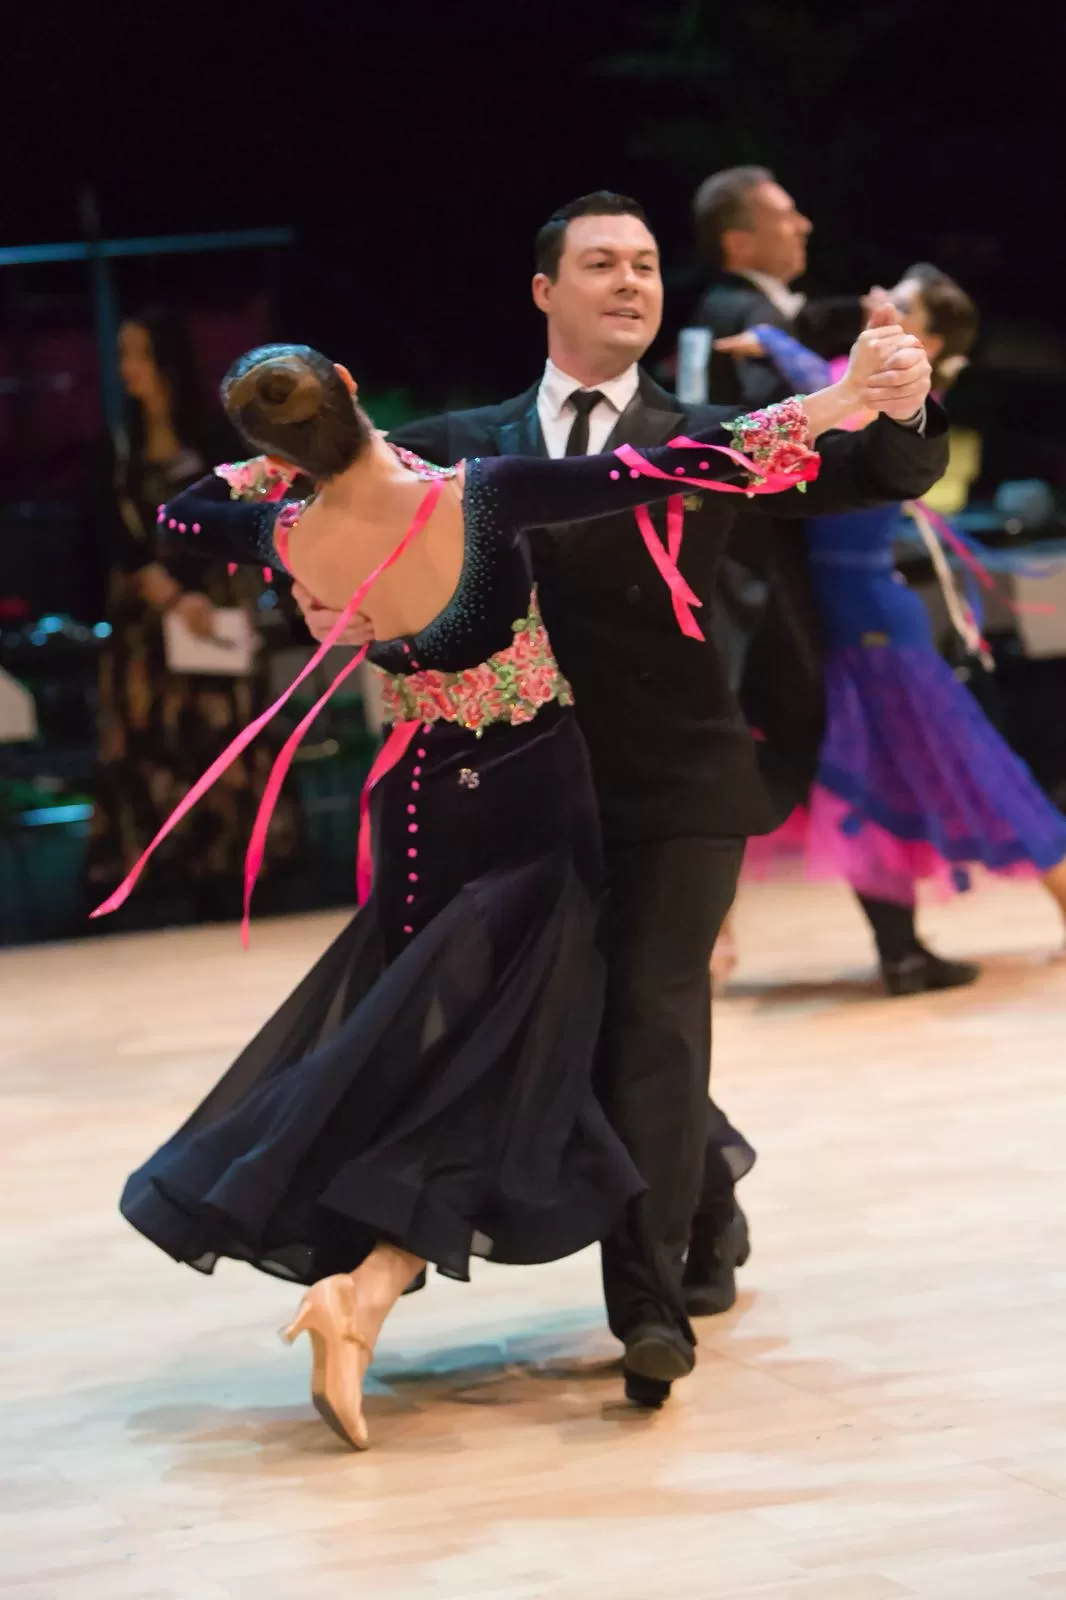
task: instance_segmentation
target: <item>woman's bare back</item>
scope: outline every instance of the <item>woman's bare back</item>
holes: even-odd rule
[[[326,493],[311,501],[289,532],[287,555],[290,572],[324,605],[341,610],[362,582],[398,547],[431,486],[413,473],[406,472],[364,510],[357,499]],[[465,543],[461,475],[445,481],[441,495],[424,529],[411,545],[375,583],[362,608],[379,640],[418,634],[443,611],[459,586],[464,560]]]

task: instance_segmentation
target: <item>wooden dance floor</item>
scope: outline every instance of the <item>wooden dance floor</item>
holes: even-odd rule
[[[865,932],[847,896],[835,889],[759,884],[743,895],[739,983],[718,1011],[716,1087],[723,1104],[759,1147],[762,1161],[742,1188],[756,1242],[736,1311],[703,1324],[698,1368],[661,1415],[638,1415],[621,1405],[616,1346],[603,1329],[595,1253],[535,1271],[482,1267],[471,1286],[437,1280],[402,1305],[386,1331],[369,1403],[373,1451],[347,1455],[308,1406],[306,1346],[284,1350],[274,1332],[294,1307],[294,1290],[228,1263],[210,1280],[169,1263],[119,1220],[115,1202],[126,1173],[172,1130],[327,941],[340,919],[326,916],[257,925],[246,956],[233,929],[194,930],[0,953],[2,1341],[0,1458],[0,1593],[9,1600],[708,1600],[1048,1600],[1066,1593],[1066,970],[1047,961],[1058,935],[1051,907],[1033,886],[1001,886],[927,913],[925,927],[944,952],[988,959],[980,985],[941,997],[889,1002],[874,985]]]

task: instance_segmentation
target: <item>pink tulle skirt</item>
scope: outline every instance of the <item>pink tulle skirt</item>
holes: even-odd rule
[[[1046,798],[1027,767],[1000,737],[970,694],[935,651],[921,647],[889,645],[877,648],[846,646],[830,651],[825,665],[826,727],[810,802],[767,839],[750,841],[746,869],[750,876],[785,871],[811,878],[839,878],[867,896],[910,905],[920,883],[945,893],[970,888],[972,869],[980,868],[998,875],[1031,876],[1047,870],[1066,857],[1066,817]]]
[[[852,805],[816,782],[808,806],[797,807],[783,825],[770,835],[749,839],[742,876],[748,881],[843,881],[864,895],[901,904],[913,904],[919,887],[935,897],[946,898],[972,887],[975,863],[961,865],[948,861],[929,841],[901,839],[868,818],[856,832]],[[1032,861],[1020,861],[988,869],[998,877],[1035,879],[1040,870]]]

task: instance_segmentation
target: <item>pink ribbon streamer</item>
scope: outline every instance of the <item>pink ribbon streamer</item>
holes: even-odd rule
[[[996,586],[990,573],[973,555],[962,541],[958,539],[950,525],[941,515],[933,510],[922,498],[915,502],[921,509],[939,534],[984,588],[988,591],[994,591]]]
[[[370,645],[364,645],[357,653],[337,674],[324,692],[294,728],[279,752],[269,772],[253,825],[245,857],[243,910],[240,933],[242,945],[247,949],[250,941],[250,917],[251,899],[263,859],[271,820],[284,781],[296,751],[307,731],[336,690],[365,659]]]
[[[371,891],[373,875],[373,860],[369,805],[372,794],[377,785],[403,758],[420,726],[418,719],[394,724],[388,738],[379,751],[364,785],[360,799],[360,813],[357,855],[357,892],[359,905],[364,905]]]
[[[693,614],[692,606],[702,606],[703,602],[683,577],[678,566],[683,538],[684,501],[680,494],[667,500],[667,545],[665,549],[646,505],[636,507],[635,517],[648,552],[671,592],[674,613],[682,632],[688,637],[704,642],[705,636]],[[633,446],[621,445],[613,453],[636,473],[669,481],[677,481],[706,490],[749,494],[775,492],[814,479],[821,463],[814,452],[795,472],[761,474],[757,464],[732,447],[708,445],[683,436],[670,441],[671,447],[719,452],[762,479],[760,483],[748,488],[668,473],[652,465]]]
[[[915,504],[919,506],[944,541],[966,566],[986,591],[997,592],[997,586],[992,575],[957,536],[948,521],[939,513],[933,510],[924,499],[918,499]],[[1006,595],[1002,595],[1009,609],[1016,615],[1028,614],[1051,615],[1056,614],[1056,607],[1049,603],[1017,602]]]
[[[670,498],[667,503],[667,549],[664,548],[646,505],[635,508],[635,517],[644,542],[659,572],[671,591],[674,613],[682,632],[690,638],[702,641],[706,638],[692,612],[692,606],[702,606],[703,602],[687,583],[677,565],[682,542],[684,510],[683,497],[679,495]]]
[[[443,489],[443,480],[436,480],[426,492],[410,526],[395,548],[359,586],[318,648],[284,692],[268,708],[243,729],[182,798],[115,892],[89,914],[93,919],[110,913],[124,904],[156,849],[293,695],[297,688],[310,676],[339,639],[377,579],[398,560],[432,515]],[[366,647],[345,666],[287,741],[270,772],[257,815],[246,860],[245,881],[245,912],[242,924],[242,940],[247,946],[247,927],[251,894],[259,867],[271,815],[282,782],[300,738],[336,688],[366,655]]]

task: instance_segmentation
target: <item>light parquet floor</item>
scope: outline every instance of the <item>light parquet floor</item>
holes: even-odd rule
[[[177,1124],[331,936],[337,917],[258,924],[247,956],[230,928],[199,930],[0,953],[1,1050],[0,1591],[7,1600],[560,1600],[703,1600],[1053,1600],[1066,1585],[1066,966],[1047,965],[1056,921],[1037,888],[1007,885],[929,912],[925,924],[948,953],[988,955],[985,978],[974,990],[902,1002],[883,999],[869,980],[865,935],[847,896],[832,888],[755,885],[741,906],[742,971],[717,1020],[717,1094],[762,1152],[745,1190],[756,1245],[735,1313],[704,1324],[698,1369],[660,1416],[637,1416],[620,1405],[615,1346],[602,1327],[594,1253],[536,1271],[483,1267],[470,1287],[440,1280],[402,1304],[385,1334],[370,1405],[374,1450],[348,1456],[308,1408],[304,1350],[285,1351],[273,1335],[295,1301],[292,1289],[228,1263],[210,1280],[174,1266],[121,1223],[114,1206],[124,1176]]]

